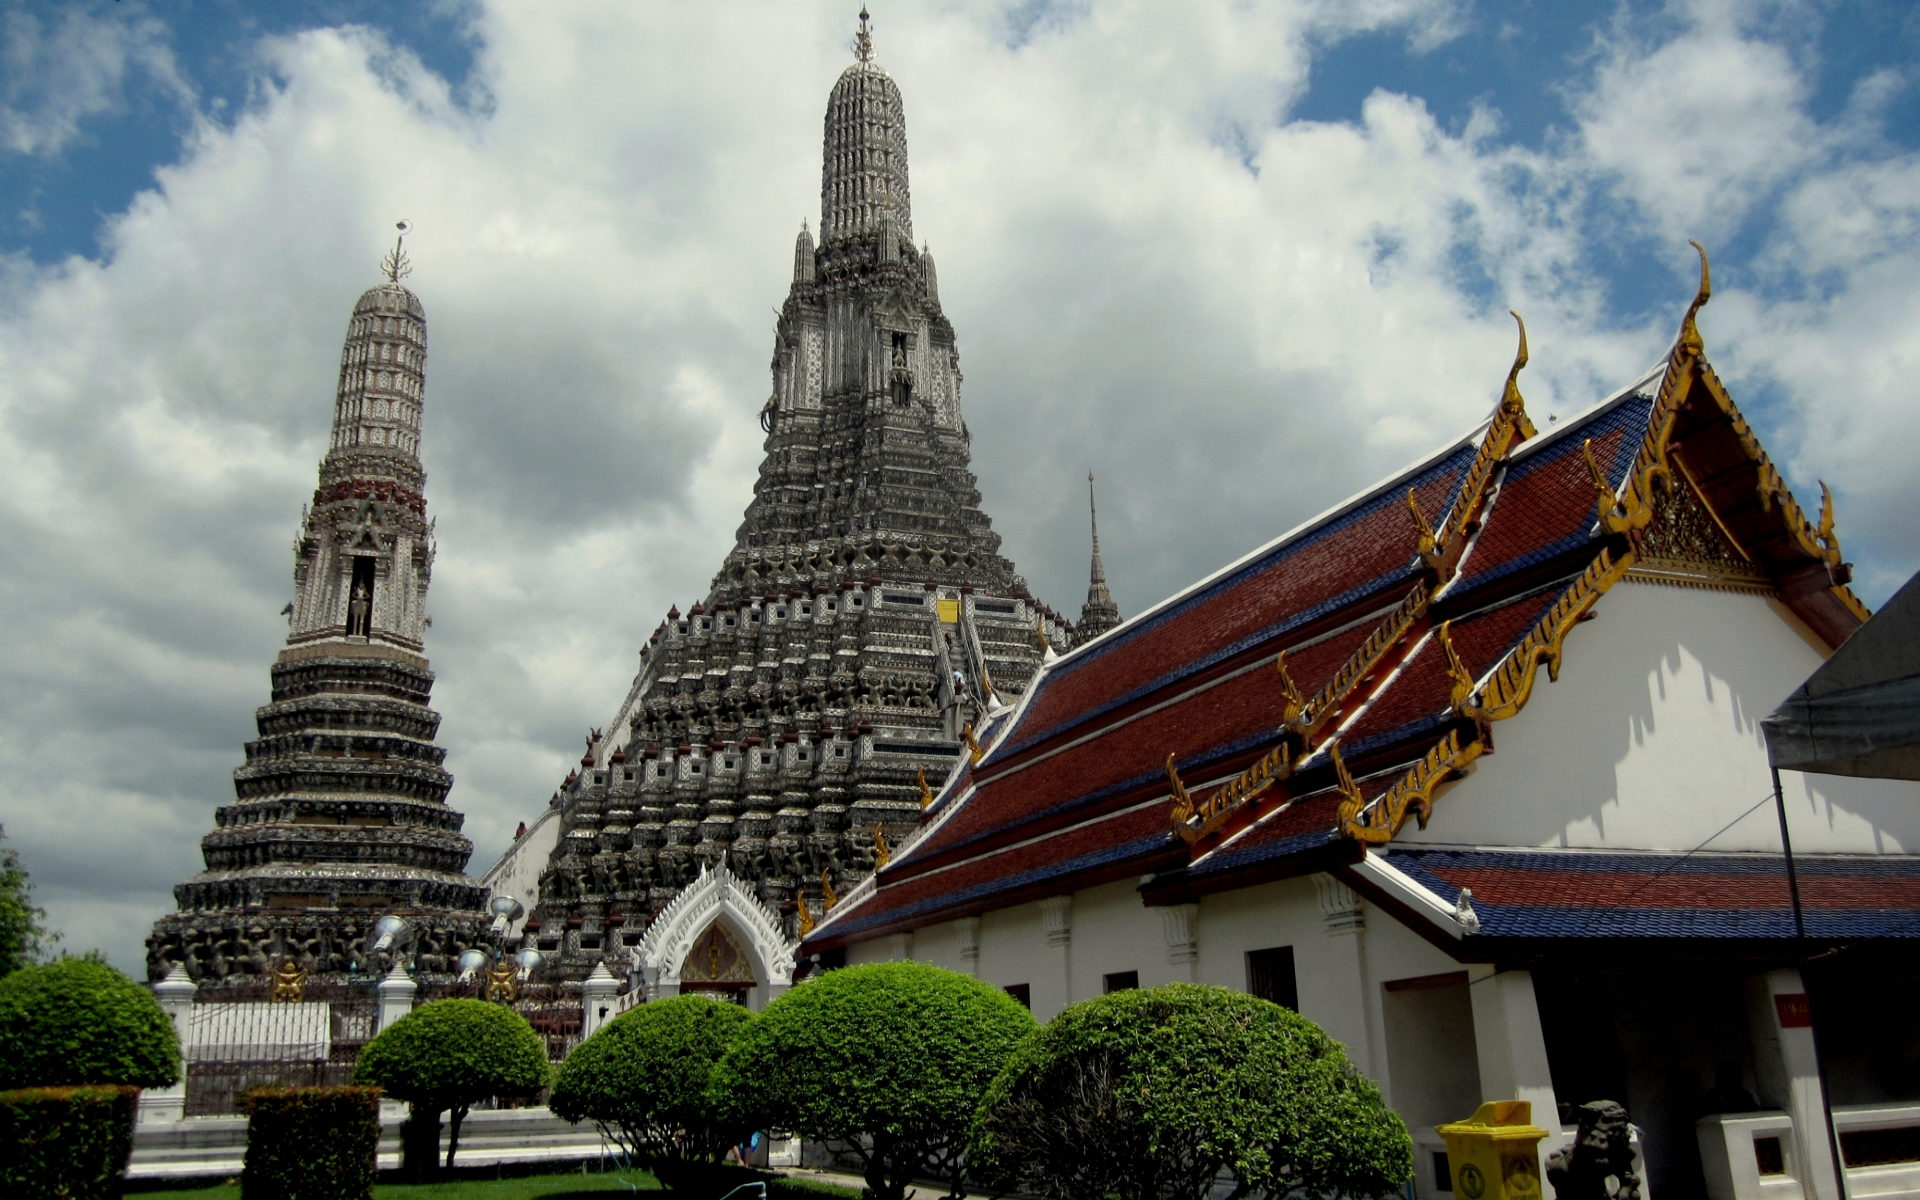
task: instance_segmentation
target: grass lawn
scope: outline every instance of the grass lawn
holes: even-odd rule
[[[661,1191],[657,1180],[642,1170],[582,1174],[577,1170],[571,1173],[527,1176],[501,1179],[466,1179],[422,1185],[376,1184],[374,1191],[375,1200],[570,1200],[579,1197],[648,1192],[651,1200],[718,1200],[718,1194],[693,1196]],[[810,1181],[774,1181],[770,1181],[769,1200],[849,1200],[859,1193]],[[237,1182],[215,1186],[162,1191],[128,1192],[139,1200],[237,1200],[240,1190]]]
[[[421,1185],[377,1184],[374,1189],[375,1200],[568,1200],[573,1197],[596,1196],[608,1193],[631,1194],[636,1189],[649,1191],[658,1200],[668,1195],[658,1191],[658,1183],[643,1171],[583,1175],[576,1173],[501,1179],[470,1179]],[[237,1182],[210,1187],[131,1194],[142,1200],[237,1200],[241,1192]]]

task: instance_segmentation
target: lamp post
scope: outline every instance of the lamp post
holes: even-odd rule
[[[540,952],[528,946],[509,956],[505,948],[506,935],[512,923],[524,915],[525,909],[519,901],[510,895],[501,894],[491,898],[487,908],[494,916],[488,935],[490,944],[485,947],[472,947],[462,952],[456,962],[460,982],[470,981],[484,970],[483,994],[486,999],[510,1004],[517,998],[519,988],[543,962]]]

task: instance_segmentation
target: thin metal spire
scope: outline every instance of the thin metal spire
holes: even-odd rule
[[[394,249],[382,260],[381,268],[391,282],[396,283],[411,272],[410,263],[402,250],[404,238],[411,228],[409,221],[403,220],[396,224],[398,232]]]
[[[872,62],[874,55],[873,45],[869,27],[869,15],[864,4],[859,15],[860,28],[851,46],[856,58],[863,63]]]
[[[1075,645],[1104,633],[1120,623],[1120,615],[1107,584],[1098,536],[1097,517],[1093,471],[1088,472],[1090,523],[1092,536],[1092,553],[1089,591],[1075,635]]]
[[[1094,474],[1090,469],[1088,476],[1090,516],[1092,543],[1091,582],[1096,585],[1102,585],[1106,582],[1099,544],[1097,522],[1097,507],[1095,499]]]

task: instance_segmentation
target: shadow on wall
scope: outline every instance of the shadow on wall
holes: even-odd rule
[[[1759,721],[1817,667],[1821,658],[1758,596],[1622,582],[1599,603],[1597,619],[1577,626],[1567,638],[1560,680],[1550,681],[1543,670],[1529,704],[1517,717],[1494,726],[1494,748],[1450,812],[1444,800],[1429,835],[1403,834],[1401,842],[1621,848],[1779,852],[1778,826],[1763,807],[1715,837],[1730,820],[1772,795]],[[1920,809],[1911,784],[1804,775],[1789,783],[1797,852],[1895,852],[1920,839]]]

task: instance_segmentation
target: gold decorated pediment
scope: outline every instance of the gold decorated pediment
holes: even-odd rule
[[[680,978],[683,989],[704,984],[751,985],[755,980],[750,961],[725,925],[717,920],[697,937],[681,967]]]
[[[1655,485],[1651,519],[1641,533],[1639,552],[1627,578],[1675,585],[1772,593],[1771,582],[1739,545],[1699,495],[1683,465],[1670,482]]]

